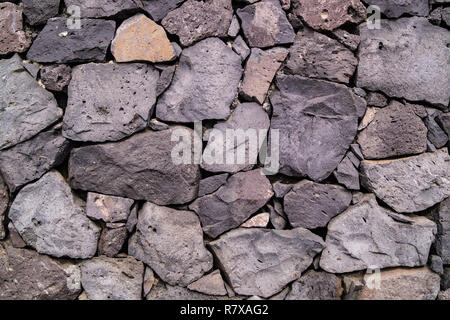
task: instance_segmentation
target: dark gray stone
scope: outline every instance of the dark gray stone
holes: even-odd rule
[[[104,0],[64,0],[66,7],[76,6],[80,8],[82,18],[91,18],[112,17],[121,14],[125,14],[130,12],[134,12],[138,8],[142,8],[142,3],[149,2],[160,2],[162,1],[151,0],[153,1],[125,0],[116,1]]]
[[[23,0],[23,12],[27,19],[27,22],[32,25],[45,24],[47,21],[49,19],[56,16],[59,12],[60,0]]]
[[[442,275],[444,271],[443,265],[443,261],[441,257],[436,255],[431,255],[430,258],[429,265],[431,270],[436,273]],[[438,228],[439,230],[439,225]],[[439,238],[439,235],[438,236]]]
[[[202,197],[209,194],[213,193],[219,189],[220,187],[226,183],[229,176],[228,172],[223,174],[217,175],[216,175],[203,179],[200,181],[198,197]]]
[[[435,119],[435,116],[429,115],[424,119],[424,123],[428,129],[427,139],[437,148],[441,148],[447,145],[448,139],[448,137],[446,133],[438,124]]]
[[[339,183],[343,185],[350,190],[360,190],[360,183],[359,178],[358,165],[355,165],[354,160],[359,161],[353,153],[348,153],[347,155],[341,162],[334,173],[334,175]],[[352,156],[355,158],[353,160]]]
[[[311,270],[306,273],[298,280],[293,283],[290,291],[285,300],[339,300],[342,291],[341,282],[339,278],[332,274],[324,272],[318,272]]]
[[[158,21],[162,20],[167,14],[178,6],[186,0],[142,0],[143,7],[151,16],[153,20]]]
[[[51,65],[49,66],[45,66],[41,69],[40,74],[41,79],[46,89],[54,91],[63,91],[69,84],[71,80],[71,68],[66,65]]]
[[[146,300],[168,300],[172,301],[176,300],[194,300],[198,301],[213,300],[229,300],[224,297],[213,296],[207,295],[193,291],[183,287],[177,286],[172,286],[168,284],[165,284],[160,281],[153,287],[148,295],[147,294]]]
[[[240,56],[242,61],[246,60],[249,55],[250,55],[251,51],[250,49],[243,38],[239,35],[233,42],[232,45],[232,49]]]
[[[0,174],[0,240],[4,238],[6,234],[5,231],[4,221],[6,209],[8,208],[9,200],[9,192],[6,185],[3,180],[3,179]]]
[[[157,96],[160,96],[169,87],[172,82],[176,67],[175,65],[156,65],[154,66],[160,70],[160,76],[157,82],[156,88],[156,92]]]
[[[371,5],[375,5],[379,7],[382,13],[386,15],[389,18],[397,18],[405,14],[416,16],[427,16],[429,12],[429,0],[374,0],[364,0],[367,4]]]
[[[333,35],[335,36],[338,41],[353,51],[356,51],[360,43],[360,36],[355,34],[350,33],[347,31],[343,29],[338,29],[333,31]]]
[[[275,199],[273,201],[273,206],[271,205],[266,205],[269,210],[270,218],[270,222],[275,229],[277,230],[281,230],[285,229],[288,224],[288,220],[284,212],[283,207],[279,200]]]
[[[369,107],[370,106],[377,107],[381,107],[381,108],[386,106],[388,101],[387,100],[387,99],[383,94],[374,92],[370,92],[366,98]]]
[[[442,261],[445,265],[450,265],[450,197],[441,202],[431,213],[431,218],[437,223],[438,231],[437,237],[435,245],[436,250],[437,254],[441,257]]]

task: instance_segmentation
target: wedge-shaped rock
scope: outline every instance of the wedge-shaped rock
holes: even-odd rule
[[[89,300],[142,300],[141,296],[144,273],[144,264],[136,260],[132,257],[120,258],[111,258],[100,256],[83,262],[81,266],[81,283]]]
[[[69,84],[71,80],[71,68],[67,65],[61,64],[56,65],[51,65],[43,67],[40,71],[40,78],[46,89],[59,92],[64,90]]]
[[[6,234],[5,235],[5,230],[4,223],[5,213],[9,203],[9,192],[0,174],[0,240],[4,238]]]
[[[0,55],[5,55],[14,52],[23,52],[27,50],[31,43],[31,37],[27,35],[23,28],[22,7],[16,5],[13,3],[8,2],[4,3],[0,3]]]
[[[117,62],[143,61],[156,62],[163,62],[170,61],[176,58],[175,51],[168,38],[163,28],[147,17],[143,14],[139,14],[123,22],[117,30],[116,35],[112,43],[111,50]]]
[[[316,183],[305,180],[295,185],[291,191],[284,197],[284,210],[289,220],[290,224],[294,227],[301,227],[309,229],[314,229],[320,227],[325,227],[332,218],[346,210],[350,205],[352,198],[352,194],[343,187],[334,185]]]
[[[333,172],[344,157],[357,132],[359,109],[356,98],[346,86],[323,81],[304,78],[300,76],[293,76],[279,75],[277,79],[277,89],[271,96],[273,111],[271,129],[278,129],[280,136],[280,173],[292,176],[306,176],[315,181],[324,180]]]
[[[291,290],[285,300],[339,300],[342,292],[341,279],[332,274],[324,272],[318,272],[311,270],[306,273],[298,280],[293,283]]]
[[[359,61],[357,76],[357,86],[366,88],[372,91],[382,91],[391,97],[404,98],[411,101],[425,101],[438,106],[447,107],[449,103],[450,93],[450,78],[449,73],[448,62],[450,58],[450,52],[447,47],[450,42],[450,33],[445,29],[433,25],[425,18],[413,17],[394,20],[382,20],[380,29],[369,30],[366,24],[361,24],[360,28],[361,42],[358,55]]]
[[[257,162],[258,158],[258,154],[266,138],[270,125],[270,120],[268,115],[258,103],[244,103],[238,105],[228,120],[223,122],[220,122],[214,126],[214,132],[210,135],[208,144],[203,153],[203,161],[201,167],[205,170],[212,172],[222,172],[235,173],[244,170],[250,170]]]
[[[308,28],[298,32],[294,43],[290,50],[290,57],[287,62],[286,69],[288,73],[299,75],[306,77],[313,78],[326,79],[331,81],[340,82],[348,84],[356,69],[358,62],[353,53],[348,49],[337,41]]]
[[[360,166],[355,166],[351,159],[355,159],[348,155],[351,154],[355,157],[351,152],[341,161],[334,173],[334,175],[339,183],[343,185],[350,190],[360,190],[360,181],[358,169],[356,169]]]
[[[132,236],[129,242],[128,253],[147,264],[165,282],[172,285],[186,286],[200,278],[213,267],[213,258],[211,253],[206,250],[203,241],[203,235],[198,217],[193,212],[187,211],[181,211],[155,205],[151,203],[146,203],[140,211],[139,216],[136,233]]]
[[[70,184],[73,188],[138,200],[146,200],[162,205],[187,203],[191,201],[197,196],[200,177],[200,169],[198,165],[190,164],[175,165],[172,156],[172,150],[176,147],[177,143],[171,141],[173,133],[181,132],[193,137],[193,131],[184,127],[173,127],[168,130],[156,132],[147,131],[133,136],[120,142],[87,146],[79,148],[73,150],[69,161],[69,170]]]
[[[107,224],[107,227],[103,229],[99,240],[98,247],[98,255],[104,255],[110,257],[114,257],[118,255],[123,247],[127,238],[127,231],[125,223],[116,223],[114,224]]]
[[[199,192],[198,196],[201,197],[205,195],[210,194],[218,190],[221,186],[225,184],[229,176],[229,174],[225,173],[226,174],[215,175],[201,180],[200,183],[199,188]]]
[[[442,202],[433,210],[432,215],[433,220],[437,223],[438,228],[438,232],[437,239],[435,245],[437,253],[441,258],[443,263],[446,265],[450,265],[450,198],[448,198]]]
[[[35,40],[27,54],[27,58],[32,61],[43,63],[64,63],[87,62],[93,61],[98,62],[104,61],[106,56],[107,50],[114,36],[116,24],[115,21],[95,19],[80,19],[81,25],[79,29],[71,26],[72,22],[64,18],[53,18],[48,21],[46,25]]]
[[[118,197],[104,195],[92,192],[88,193],[86,211],[86,215],[92,219],[98,220],[102,220],[106,223],[114,223],[127,221],[134,203],[134,200]]]
[[[57,103],[53,95],[41,87],[29,73],[23,68],[22,61],[18,55],[16,55],[9,59],[0,60],[0,150],[11,147],[32,137],[59,119],[62,115],[62,110],[57,107]]]
[[[299,278],[301,273],[311,265],[314,257],[324,249],[324,243],[320,237],[305,229],[299,228],[291,230],[245,229],[236,229],[224,235],[216,241],[209,244],[218,260],[222,270],[236,293],[242,295],[251,296],[255,295],[260,297],[267,298],[279,292],[289,283]]]
[[[61,174],[56,171],[51,171],[36,182],[25,187],[21,190],[13,202],[9,212],[9,217],[25,242],[40,253],[46,254],[57,257],[68,257],[76,259],[86,259],[95,255],[97,248],[97,243],[100,233],[100,228],[86,217],[84,203],[74,195]]]
[[[186,0],[141,0],[140,2],[142,3],[144,10],[145,10],[151,15],[152,19],[156,21],[160,21],[162,19],[171,11],[177,8],[180,4],[184,2]]]
[[[401,159],[391,160],[371,161],[367,160],[362,162],[361,167],[361,183],[368,190],[376,194],[376,196],[396,211],[400,213],[409,213],[421,211],[431,207],[450,196],[450,157],[446,148],[433,152]]]
[[[320,267],[329,273],[344,273],[367,269],[395,267],[402,266],[409,267],[422,266],[427,263],[429,252],[437,231],[436,224],[430,220],[420,216],[409,217],[397,214],[383,208],[378,205],[373,195],[366,195],[361,201],[330,221],[326,241],[326,248],[321,255]]]
[[[32,25],[45,24],[47,20],[58,15],[60,4],[60,0],[23,0],[23,12],[26,17],[28,22]]]
[[[233,13],[232,0],[209,0],[205,1],[187,0],[178,8],[168,13],[161,23],[167,31],[172,34],[176,34],[179,38],[182,45],[186,47],[200,40],[210,37],[226,37],[232,21]]]
[[[96,64],[92,63],[78,66],[73,69],[73,77],[69,86],[68,95],[68,103],[64,117],[63,135],[71,140],[100,142],[120,140],[146,128],[148,119],[152,112],[156,99],[156,87],[159,76],[159,72],[150,65],[140,64]]]
[[[72,300],[76,298],[81,291],[80,278],[80,270],[78,266],[68,263],[62,263],[45,255],[41,255],[31,250],[13,248],[8,242],[2,242],[0,246],[0,300]]]
[[[209,119],[225,119],[231,114],[230,106],[236,96],[242,73],[241,58],[226,46],[224,42],[216,38],[208,38],[193,46],[184,50],[180,58],[180,62],[170,87],[159,99],[156,110],[157,117],[161,120],[175,122],[192,122]]]
[[[273,195],[272,187],[267,177],[262,174],[260,168],[252,171],[238,173],[230,177],[225,185],[221,187],[218,191],[212,194],[199,198],[188,207],[197,213],[202,223],[203,231],[209,236],[214,238],[227,231],[239,226],[249,218],[254,213],[265,205]]]
[[[215,270],[215,271],[190,284],[187,289],[209,295],[223,296],[227,295],[227,290],[225,289],[225,285],[219,270]]]
[[[29,140],[21,143],[7,150],[0,151],[0,171],[9,187],[10,191],[14,192],[27,183],[38,179],[51,169],[57,167],[65,160],[69,153],[70,145],[69,141],[61,136],[61,126],[58,125],[48,131],[43,132]]]
[[[89,18],[112,17],[120,14],[124,14],[135,11],[136,9],[141,7],[144,1],[136,0],[122,0],[118,1],[104,0],[64,0],[66,7],[76,6],[80,8],[81,15],[85,18]]]
[[[427,16],[429,13],[429,0],[407,0],[409,1],[401,0],[365,0],[366,3],[370,5],[374,5],[378,6],[383,14],[390,18],[397,18],[404,14],[407,14],[417,16]]]
[[[295,37],[295,33],[291,25],[288,21],[285,13],[282,9],[279,2],[275,0],[264,0],[255,4],[249,5],[241,9],[237,9],[237,14],[241,20],[243,32],[249,43],[250,47],[257,47],[262,48],[285,44],[289,44],[293,42]]]

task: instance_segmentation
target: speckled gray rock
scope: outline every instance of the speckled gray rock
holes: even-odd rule
[[[167,14],[178,6],[186,0],[141,0],[144,9],[150,14],[153,20],[158,21],[159,21],[164,18]]]
[[[118,255],[124,245],[127,238],[127,230],[125,224],[113,224],[115,228],[104,228],[101,233],[98,245],[98,255],[104,255],[110,257],[114,257]]]
[[[152,66],[143,64],[96,64],[92,63],[78,66],[73,69],[73,75],[68,91],[68,104],[64,116],[63,135],[71,140],[100,142],[120,140],[146,128],[148,119],[153,110],[156,99],[156,89],[159,73]]]
[[[240,24],[238,19],[236,15],[233,15],[232,21],[228,30],[228,36],[234,38],[237,36],[240,30]]]
[[[370,92],[367,96],[366,98],[368,105],[368,106],[379,107],[385,107],[387,104],[387,99],[383,94],[374,92]]]
[[[168,130],[156,132],[148,131],[140,133],[120,142],[87,146],[79,148],[73,150],[69,161],[69,170],[70,184],[73,188],[134,199],[151,201],[161,205],[190,203],[197,195],[200,176],[200,167],[194,164],[179,165],[173,164],[172,151],[177,144],[171,141],[172,134],[179,129],[193,137],[193,131],[184,127],[173,127]]]
[[[352,194],[344,188],[340,186],[325,184],[320,184],[305,180],[295,185],[291,191],[284,197],[284,210],[289,220],[290,224],[294,227],[302,227],[308,229],[314,229],[320,227],[325,227],[332,218],[341,213],[349,207],[352,199]]]
[[[211,273],[190,284],[187,289],[194,291],[209,295],[224,296],[228,294],[225,288],[224,282],[221,275],[219,270],[216,270]]]
[[[275,229],[277,230],[281,230],[285,229],[288,224],[288,220],[284,212],[283,206],[279,200],[274,198],[273,202],[273,206],[271,205],[267,205],[268,211],[269,209],[270,218],[270,222]]]
[[[332,274],[324,272],[318,272],[311,270],[301,276],[301,278],[293,283],[290,291],[285,300],[339,300],[342,291],[341,282],[339,278]]]
[[[152,269],[162,280],[171,285],[186,286],[200,278],[213,267],[213,258],[211,253],[207,251],[204,245],[202,232],[199,219],[193,212],[176,210],[166,207],[162,207],[146,202],[140,212],[136,232],[129,241],[128,253],[142,261]]]
[[[2,178],[0,174],[0,240],[4,238],[6,234],[5,233],[4,221],[6,209],[7,209],[9,201],[9,193],[7,187]]]
[[[356,51],[360,43],[360,36],[355,34],[350,33],[347,31],[343,29],[337,29],[333,31],[333,35],[335,36],[338,41],[353,51]]]
[[[293,28],[288,21],[285,13],[281,7],[279,1],[271,0],[264,0],[257,3],[249,5],[236,11],[241,21],[242,30],[250,46],[262,48],[285,44],[289,44],[294,41],[295,35]]]
[[[72,300],[76,298],[81,291],[80,278],[80,270],[78,266],[68,263],[62,263],[45,255],[40,255],[34,251],[30,250],[13,248],[9,243],[0,243],[0,300]]]
[[[433,144],[435,148],[441,148],[447,145],[448,139],[448,137],[446,133],[438,124],[436,120],[436,115],[428,115],[424,120],[424,122],[428,130],[427,139]]]
[[[450,58],[450,52],[447,46],[450,41],[450,33],[445,29],[433,25],[425,18],[413,17],[394,20],[382,20],[380,29],[368,30],[366,23],[360,26],[361,43],[358,54],[359,58],[359,63],[357,75],[357,86],[366,88],[372,91],[382,91],[392,97],[404,98],[413,101],[425,101],[438,106],[447,107],[449,103],[450,93],[450,70],[447,66]]]
[[[68,257],[78,259],[86,259],[95,255],[97,248],[97,243],[100,233],[100,228],[86,217],[84,203],[74,195],[61,174],[52,170],[35,183],[28,185],[21,190],[12,204],[9,213],[9,217],[17,230],[27,244],[41,253],[57,257]]]
[[[294,76],[278,75],[277,80],[277,88],[271,96],[271,100],[273,107],[271,129],[280,129],[280,173],[292,176],[307,176],[316,182],[325,179],[334,171],[345,155],[357,132],[359,109],[355,95],[345,86],[324,81],[304,78],[300,76]]]
[[[168,284],[165,284],[160,281],[154,286],[146,298],[148,300],[171,300],[169,301],[178,300],[195,300],[199,301],[212,300],[220,300],[224,299],[227,300],[226,297],[211,296],[196,292],[183,287],[177,286],[172,286]]]
[[[70,147],[70,142],[61,135],[60,125],[57,126],[47,131],[41,133],[29,140],[21,143],[7,150],[0,151],[0,171],[11,192],[14,192],[27,183],[38,179],[51,169],[57,167],[65,160],[69,153]]]
[[[95,61],[100,62],[105,60],[107,50],[114,36],[116,24],[114,21],[97,19],[81,19],[81,29],[69,29],[67,25],[67,19],[63,18],[53,18],[48,21],[46,25],[36,38],[27,54],[28,59],[36,62],[47,63],[61,63],[84,62]]]
[[[22,7],[21,7],[9,2],[4,3],[0,3],[0,55],[5,55],[14,52],[25,52],[31,44],[31,37],[25,32],[23,28]]]
[[[308,28],[297,33],[294,43],[290,49],[290,56],[286,65],[286,72],[311,78],[325,79],[336,82],[340,82],[348,84],[356,69],[358,62],[353,53],[343,45],[337,41]]]
[[[392,212],[383,208],[378,205],[373,195],[366,195],[363,200],[329,222],[326,240],[326,247],[322,253],[320,267],[329,273],[344,273],[373,268],[382,268],[402,266],[409,267],[424,266],[427,262],[431,245],[434,241],[437,230],[435,223],[421,216],[415,216],[409,217]]]
[[[245,170],[251,169],[257,162],[259,152],[266,138],[270,125],[270,118],[258,103],[244,103],[238,105],[228,120],[223,122],[220,122],[214,126],[214,132],[210,135],[208,143],[203,154],[202,169],[212,172],[223,172],[234,173]],[[231,165],[227,159],[233,154],[236,156],[232,158]],[[238,141],[235,147],[235,140]]]
[[[224,174],[216,175],[203,179],[200,181],[198,197],[201,197],[212,193],[216,191],[223,185],[227,182],[229,176],[228,172]]]
[[[23,0],[23,12],[27,19],[27,22],[32,25],[45,24],[47,21],[49,19],[56,16],[59,12],[60,0]]]
[[[106,223],[114,223],[127,221],[130,214],[131,209],[134,203],[134,200],[124,198],[105,195],[89,192],[87,197],[86,212],[87,216],[92,219],[97,220],[102,220]]]
[[[71,80],[71,68],[67,65],[62,64],[60,65],[55,65],[45,66],[41,69],[40,73],[40,77],[42,82],[46,88],[46,89],[54,91],[63,91],[69,84]]]
[[[142,7],[142,2],[146,2],[146,1],[132,0],[122,0],[118,1],[102,0],[64,0],[66,7],[76,6],[80,8],[82,18],[91,18],[110,17],[129,12],[134,12],[137,8]],[[148,2],[159,2],[154,0],[152,1],[147,1]]]
[[[299,228],[291,230],[245,229],[236,229],[224,235],[219,239],[209,244],[218,260],[222,270],[232,286],[234,291],[241,295],[255,295],[260,297],[267,298],[279,292],[289,283],[299,278],[301,273],[310,266],[315,255],[321,252],[324,247],[324,243],[320,237],[305,229]]]
[[[341,162],[334,173],[334,175],[339,183],[343,185],[350,190],[360,190],[360,182],[358,169],[359,165],[355,165],[354,161],[359,161],[354,154],[350,152]]]
[[[168,13],[161,23],[166,30],[170,33],[178,36],[182,45],[186,47],[191,45],[196,42],[209,37],[223,37],[227,36],[229,28],[231,24],[233,15],[232,0],[209,0],[205,1],[187,0],[178,8]]]
[[[450,196],[450,178],[447,176],[450,171],[450,156],[445,148],[432,153],[427,153],[416,156],[395,160],[369,161],[370,160],[363,161],[361,165],[361,181],[363,186],[368,190],[376,194],[376,196],[396,211],[400,213],[410,213],[424,210],[442,201]]]
[[[429,1],[427,0],[372,0],[365,0],[366,3],[370,5],[374,5],[378,6],[383,14],[384,14],[389,18],[397,18],[404,14],[407,14],[415,16],[427,16],[429,12]]]
[[[156,88],[156,92],[157,96],[159,96],[169,87],[172,82],[175,73],[176,67],[175,65],[164,65],[160,64],[162,65],[155,65],[156,68],[160,70],[160,76],[158,80]]]
[[[236,37],[232,44],[232,49],[240,56],[242,61],[246,60],[249,55],[250,55],[251,51],[250,49],[243,38],[240,35]]]
[[[16,55],[9,59],[0,60],[0,150],[11,147],[32,137],[59,119],[62,115],[62,110],[58,107],[55,99],[52,94],[43,89],[28,73],[22,66],[22,61],[18,55]]]
[[[388,107],[381,109],[377,111],[373,120],[358,136],[358,141],[365,159],[382,159],[422,153],[426,151],[427,139],[427,129],[421,119],[415,113],[411,105],[404,105],[394,100]]]
[[[100,257],[95,257],[82,263],[81,268],[81,283],[89,300],[141,300],[141,295],[144,272],[144,267],[143,263],[138,261],[131,257],[121,258],[110,258],[102,256]]]
[[[442,261],[445,265],[450,265],[450,198],[448,198],[440,203],[433,211],[431,215],[433,219],[437,224],[438,228],[438,232],[436,241],[435,245],[437,254],[441,257]]]
[[[250,216],[265,205],[273,195],[272,187],[267,177],[262,174],[261,170],[257,169],[249,172],[240,172],[230,177],[225,185],[221,187],[218,191],[210,195],[199,198],[188,207],[197,213],[202,223],[203,231],[209,236],[214,238],[227,231],[237,227],[247,220]]]
[[[160,97],[156,109],[156,115],[160,120],[178,122],[192,122],[209,119],[226,119],[231,113],[230,106],[236,96],[242,73],[241,58],[226,46],[224,42],[216,38],[210,38],[202,41],[193,46],[183,50],[180,61],[170,88]]]
[[[442,275],[444,272],[443,261],[441,257],[436,255],[431,255],[429,259],[429,266],[432,271],[440,275]],[[438,234],[437,238],[439,238],[439,224],[438,227]]]

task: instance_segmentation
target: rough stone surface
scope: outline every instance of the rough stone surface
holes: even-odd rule
[[[316,182],[325,179],[334,171],[345,155],[356,134],[358,122],[358,109],[356,98],[348,88],[344,86],[320,80],[309,79],[298,76],[289,76],[279,75],[277,79],[277,90],[270,96],[273,107],[273,114],[271,124],[271,129],[280,129],[280,173],[292,176],[307,176]]]
[[[441,275],[444,273],[443,262],[442,258],[439,256],[435,255],[431,255],[429,260],[429,266],[432,271],[436,273]],[[438,226],[438,237],[439,235],[439,224]]]
[[[270,221],[273,227],[277,230],[281,230],[285,229],[288,224],[287,220],[288,220],[284,212],[282,204],[276,198],[272,201],[274,202],[273,206],[269,205],[267,206],[269,210],[270,216]]]
[[[40,74],[41,80],[44,85],[46,89],[54,91],[63,91],[69,84],[71,80],[71,68],[67,65],[49,65],[51,66],[46,66],[41,69]]]
[[[264,51],[257,48],[252,48],[250,57],[247,61],[245,69],[243,82],[240,89],[240,96],[247,100],[259,102],[259,104],[263,104],[266,98],[267,93],[274,77],[276,73],[288,55],[289,51],[284,48],[274,48]]]
[[[89,192],[87,198],[86,213],[89,218],[96,220],[102,220],[106,223],[114,223],[127,221],[132,207],[134,203],[134,200],[124,198],[105,195]]]
[[[171,84],[175,73],[176,67],[177,66],[171,65],[166,65],[162,66],[156,65],[156,66],[160,71],[160,76],[158,82],[157,81],[156,92],[157,96],[159,96],[166,91],[166,90]],[[155,118],[154,121],[158,121]]]
[[[223,280],[219,270],[216,270],[211,273],[192,283],[188,287],[188,289],[194,291],[209,295],[224,296],[227,294]]]
[[[228,30],[228,36],[234,38],[237,36],[240,30],[240,24],[238,19],[236,15],[233,15],[232,21]]]
[[[301,276],[301,278],[293,283],[291,290],[285,300],[339,300],[342,292],[341,281],[339,278],[332,274],[324,272],[318,272],[311,270]]]
[[[352,162],[352,158],[348,155],[352,155],[357,159],[353,154],[354,153],[349,153],[341,162],[334,173],[334,175],[339,183],[343,185],[350,190],[360,190],[360,184],[359,173],[357,169],[358,167]]]
[[[186,47],[191,45],[196,42],[209,37],[223,37],[227,36],[229,28],[231,24],[233,15],[232,4],[232,0],[209,0],[205,1],[187,0],[178,8],[168,13],[161,23],[167,31],[172,34],[176,34],[179,38],[182,45]]]
[[[336,82],[340,82],[348,84],[356,69],[358,62],[353,53],[348,49],[337,41],[308,28],[298,32],[294,42],[290,49],[290,57],[287,62],[285,70],[289,73],[311,78],[325,79]]]
[[[37,25],[46,23],[48,19],[56,16],[59,12],[60,0],[23,0],[23,12],[26,17],[27,21],[32,25]]]
[[[92,18],[111,17],[119,15],[125,13],[134,11],[138,8],[142,6],[142,2],[161,2],[153,0],[151,1],[127,0],[114,1],[108,0],[63,0],[68,8],[72,6],[79,6],[81,13],[82,18]]]
[[[318,30],[333,30],[347,23],[361,23],[366,17],[366,7],[358,0],[331,0],[318,2],[307,0],[291,0],[292,9],[293,13],[300,17],[311,27]]]
[[[107,50],[114,36],[115,29],[116,25],[114,21],[97,19],[81,19],[81,29],[69,29],[67,25],[67,19],[63,18],[53,18],[48,21],[46,25],[35,40],[27,54],[27,58],[30,60],[43,63],[61,63],[84,62],[96,61],[100,62],[105,60]]]
[[[151,201],[161,205],[188,203],[197,196],[200,174],[199,166],[194,164],[178,165],[174,164],[171,156],[172,150],[177,144],[171,141],[172,133],[179,129],[193,137],[193,131],[184,127],[173,127],[168,130],[156,132],[148,131],[137,134],[121,142],[87,146],[79,148],[73,150],[69,161],[69,170],[70,184],[73,188],[134,199]]]
[[[3,180],[3,179],[0,174],[0,240],[4,238],[6,234],[5,233],[4,220],[6,209],[8,208],[9,198],[9,192],[6,185]]]
[[[427,0],[372,0],[365,0],[366,3],[370,5],[374,5],[378,6],[383,14],[384,14],[389,18],[397,18],[404,14],[407,14],[415,16],[427,16],[429,12],[429,1]]]
[[[388,103],[387,104],[387,99],[383,94],[374,92],[370,92],[367,96],[366,99],[369,106],[380,107],[385,107]]]
[[[264,0],[257,3],[249,5],[236,11],[241,21],[242,30],[250,46],[253,47],[264,48],[284,44],[290,44],[294,41],[295,35],[293,28],[288,21],[285,13],[281,7],[279,1],[271,0]]]
[[[65,112],[64,118],[63,135],[71,140],[100,142],[109,141],[117,141],[146,128],[148,119],[153,110],[156,99],[156,85],[160,74],[151,66],[143,64],[92,64],[79,65],[73,69],[72,79],[68,91],[68,105]]]
[[[111,50],[117,62],[143,61],[156,62],[163,62],[170,61],[176,58],[176,53],[167,36],[163,28],[147,17],[143,14],[139,14],[123,22],[117,30],[114,40],[112,41]]]
[[[35,183],[28,185],[21,190],[12,204],[9,213],[9,217],[17,230],[27,244],[41,253],[57,257],[68,257],[76,259],[86,259],[95,255],[100,231],[99,227],[86,217],[84,203],[73,194],[61,174],[52,170]]]
[[[321,252],[324,247],[323,240],[306,229],[298,228],[291,230],[245,229],[237,229],[229,232],[210,244],[212,250],[219,261],[222,270],[237,294],[250,296],[255,295],[266,299],[282,290],[284,286],[300,277],[300,273],[310,266],[315,255]]]
[[[24,31],[23,27],[22,8],[10,2],[0,3],[0,55],[5,55],[14,52],[23,52],[27,50],[31,43],[31,40],[28,34]]]
[[[250,49],[242,37],[240,35],[233,41],[232,48],[239,56],[240,56],[242,61],[245,61],[252,51]]]
[[[89,300],[141,300],[141,295],[144,271],[144,267],[143,263],[138,261],[131,257],[121,258],[110,258],[102,256],[96,257],[90,260],[83,262],[81,266],[81,283]]]
[[[369,30],[366,24],[360,25],[361,43],[358,54],[359,62],[357,77],[357,85],[372,91],[382,91],[392,97],[404,98],[411,101],[425,101],[438,106],[447,107],[449,103],[450,93],[450,83],[449,68],[441,67],[447,65],[450,58],[450,52],[447,46],[450,41],[450,34],[447,30],[433,25],[424,18],[414,17],[412,18],[403,18],[396,20],[382,20],[380,29]]]
[[[55,99],[52,94],[43,89],[28,73],[22,66],[22,61],[18,55],[11,57],[13,58],[0,60],[0,150],[11,147],[32,137],[59,119],[62,115],[62,110],[58,107]]]
[[[203,300],[201,301],[208,300],[229,300],[223,297],[211,296],[207,295],[193,291],[183,287],[177,286],[172,286],[168,284],[165,284],[159,281],[152,289],[145,299],[150,300],[171,300],[169,301],[178,300]]]
[[[156,110],[156,115],[160,120],[178,122],[192,122],[209,119],[225,119],[231,114],[230,106],[236,96],[242,73],[241,59],[219,39],[208,38],[189,48],[183,50],[180,61],[170,88],[160,97]]]
[[[435,119],[437,117],[430,115],[424,119],[424,123],[428,129],[427,139],[433,144],[435,148],[441,148],[447,145],[448,140],[448,136],[447,135],[444,131],[438,124]]]
[[[8,226],[9,240],[10,240],[13,247],[16,248],[24,248],[26,247],[26,243],[25,243],[20,235],[11,222],[9,222]]]
[[[409,105],[404,105],[394,100],[388,107],[378,110],[374,116],[373,120],[358,136],[358,141],[365,159],[382,159],[417,154],[425,152],[427,147],[427,129],[421,119],[415,113],[413,108]]]
[[[450,196],[450,178],[447,176],[450,171],[450,158],[446,148],[431,153],[426,153],[416,156],[395,160],[390,160],[372,161],[366,160],[361,163],[361,181],[363,186],[368,190],[376,194],[376,196],[396,211],[400,213],[410,213],[424,210],[442,201]]]
[[[272,187],[268,179],[263,175],[259,169],[251,171],[238,173],[230,177],[225,185],[221,187],[218,191],[210,195],[199,198],[188,207],[197,213],[203,226],[203,231],[209,236],[214,238],[231,229],[238,227],[250,217],[254,213],[265,205],[273,195]]]
[[[330,221],[326,239],[326,247],[321,255],[320,267],[329,273],[344,273],[372,268],[382,268],[403,266],[408,267],[423,266],[427,263],[430,247],[434,240],[437,231],[435,223],[423,217],[417,216],[408,217],[394,213],[379,206],[373,195],[367,195],[361,201]]]
[[[450,265],[450,198],[448,198],[440,203],[433,211],[431,215],[432,219],[437,223],[438,231],[437,237],[435,245],[437,253],[441,258],[443,263],[446,265]]]
[[[213,259],[211,253],[206,250],[203,241],[203,235],[198,217],[193,213],[189,211],[181,211],[155,205],[151,203],[147,202],[139,213],[139,217],[136,233],[130,238],[128,252],[133,256],[142,261],[152,269],[162,280],[171,285],[186,286],[202,277],[204,273],[210,271],[213,265]]]
[[[159,21],[164,18],[167,14],[178,6],[186,0],[142,0],[143,7],[151,16],[153,20],[158,21]]]
[[[253,217],[244,223],[239,227],[243,228],[266,228],[270,221],[270,214],[266,212],[264,212]]]
[[[450,289],[444,291],[441,291],[438,295],[437,300],[450,300]]]
[[[229,176],[230,175],[226,173],[224,174],[216,175],[203,179],[200,181],[198,197],[200,197],[213,193],[219,189],[220,187],[226,183]]]
[[[291,191],[284,197],[284,210],[289,220],[290,224],[294,227],[301,227],[309,229],[314,229],[320,227],[325,227],[332,218],[341,213],[349,207],[352,199],[352,194],[344,188],[340,186],[316,183],[305,180],[295,185]]]
[[[98,245],[98,255],[104,255],[110,257],[114,257],[118,255],[124,245],[127,238],[127,230],[125,224],[119,224],[123,226],[112,228],[104,228],[101,234]]]
[[[333,35],[335,36],[338,41],[353,51],[356,51],[360,43],[360,37],[361,36],[350,33],[347,31],[343,29],[338,29],[333,31]]]
[[[40,255],[34,251],[30,250],[13,248],[10,244],[4,242],[0,244],[0,300],[72,300],[76,298],[81,291],[80,280],[80,269],[76,265],[70,264],[63,264],[45,255]]]
[[[154,273],[150,268],[146,267],[145,269],[144,278],[143,289],[144,297],[146,297],[149,293],[157,281],[157,280],[154,275]]]

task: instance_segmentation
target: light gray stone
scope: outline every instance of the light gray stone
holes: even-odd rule
[[[240,35],[236,37],[232,44],[232,49],[240,56],[242,61],[246,60],[249,55],[250,55],[251,51],[250,49],[243,38]]]
[[[146,300],[168,300],[172,301],[185,300],[195,300],[199,301],[212,300],[229,300],[225,297],[211,296],[196,292],[183,287],[177,286],[173,286],[159,282],[152,288],[152,289],[147,296]]]
[[[188,289],[194,291],[209,295],[222,296],[228,295],[225,287],[224,282],[221,275],[219,270],[216,270],[211,273],[192,283],[188,287]]]
[[[379,7],[381,11],[381,13],[385,14],[388,18],[397,18],[405,14],[416,16],[427,16],[429,12],[429,0],[374,0],[365,0],[366,3],[370,5],[375,5]]]
[[[285,300],[339,300],[342,292],[341,281],[339,278],[332,274],[324,272],[318,272],[310,270],[293,283],[290,291]]]
[[[450,265],[450,197],[441,202],[438,206],[432,210],[431,214],[431,218],[437,223],[438,231],[437,237],[435,245],[436,250],[437,254],[441,257],[442,261],[445,265]]]
[[[117,15],[126,13],[133,12],[138,8],[142,6],[142,2],[161,2],[156,0],[150,1],[128,0],[113,1],[107,0],[64,0],[66,7],[76,6],[80,8],[82,18],[91,18],[112,17]]]
[[[359,162],[356,157],[353,153],[348,153],[347,155],[341,162],[334,173],[334,175],[339,183],[343,185],[350,190],[360,190],[360,182],[358,168],[354,163],[355,159]]]
[[[124,198],[104,195],[96,193],[89,192],[87,197],[86,212],[87,216],[92,219],[97,220],[102,220],[106,223],[111,223],[122,222],[127,221],[129,215],[135,200]]]

